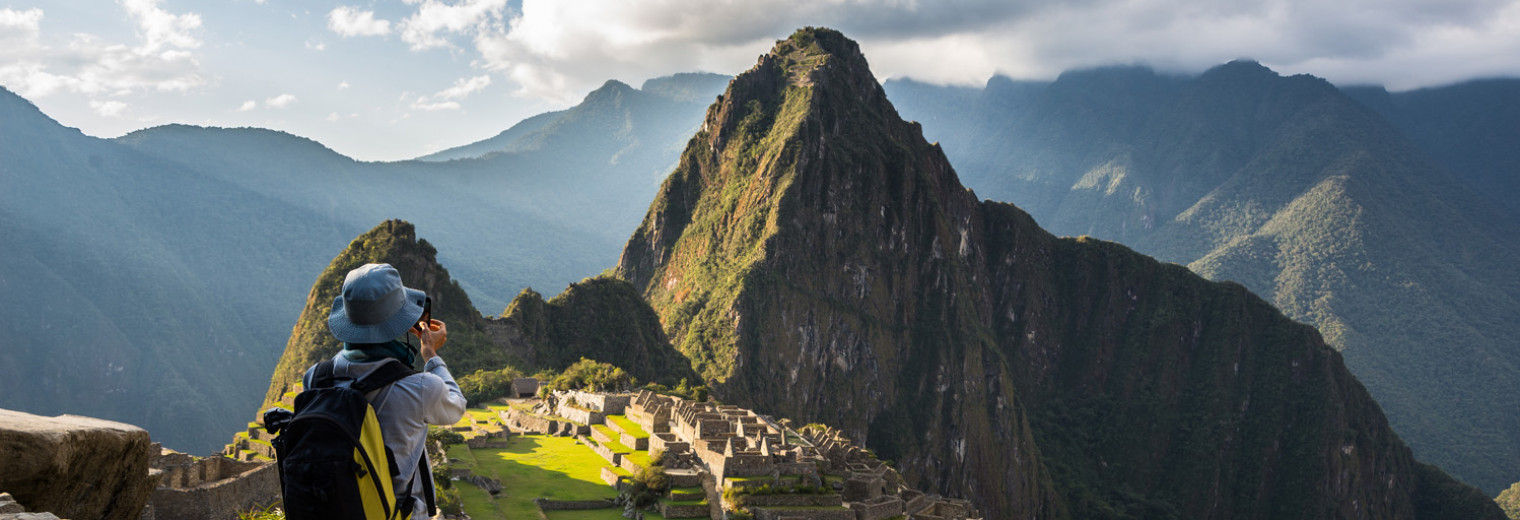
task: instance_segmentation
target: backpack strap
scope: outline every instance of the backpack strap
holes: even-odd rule
[[[418,373],[397,359],[390,359],[375,369],[369,374],[351,384],[350,388],[365,394],[384,387],[409,376]]]
[[[334,377],[334,362],[330,359],[316,363],[311,382],[311,388],[329,388],[333,386]]]
[[[419,459],[419,468],[423,478],[423,492],[426,502],[427,512],[430,517],[437,516],[437,510],[435,500],[435,490],[431,470],[427,463],[426,452],[424,448],[424,453]]]

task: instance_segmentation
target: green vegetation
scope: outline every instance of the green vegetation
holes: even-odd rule
[[[616,424],[623,431],[636,438],[646,438],[650,436],[640,426],[622,415],[606,415],[606,419]]]
[[[949,483],[948,494],[970,493],[987,517],[1112,518],[1185,518],[1248,510],[1265,517],[1351,517],[1372,504],[1429,500],[1429,511],[1464,511],[1475,502],[1416,465],[1375,404],[1315,330],[1294,322],[1238,284],[1208,282],[1176,264],[1163,264],[1115,243],[1088,238],[1057,239],[1012,205],[980,201],[960,184],[940,148],[923,141],[918,126],[899,120],[854,43],[827,29],[806,29],[779,43],[754,69],[736,78],[689,147],[627,246],[618,272],[646,294],[673,342],[726,399],[810,421],[820,420],[866,436],[884,460],[964,460],[974,489]],[[1131,146],[1082,170],[1093,176],[1052,181],[1058,196],[1079,185],[1113,197],[1132,234],[1150,233],[1152,214],[1176,216],[1155,204],[1193,205],[1213,188],[1194,193],[1179,177],[1163,194],[1133,176],[1155,147]],[[1231,218],[1197,217],[1216,226],[1174,227],[1177,246],[1211,250],[1213,240],[1250,226],[1297,196],[1218,210]],[[1244,176],[1263,181],[1225,187],[1275,197],[1279,161],[1203,171],[1227,181]],[[1324,220],[1360,225],[1368,214],[1338,201],[1335,171],[1315,170],[1312,179],[1331,180],[1304,204],[1336,207]],[[1232,164],[1256,148],[1233,152],[1235,133],[1212,129],[1203,156]],[[1320,160],[1300,138],[1333,139],[1339,134],[1317,130],[1312,134],[1282,136],[1286,163]],[[1304,243],[1261,241],[1306,253],[1329,241],[1350,245],[1365,237],[1354,231],[1304,235]],[[1221,91],[1223,117],[1252,120],[1265,109]],[[1288,103],[1298,88],[1333,97],[1333,88],[1314,80],[1298,80],[1267,99]],[[1088,204],[1068,210],[1078,223],[1113,216],[1104,205]],[[1294,109],[1287,114],[1323,119],[1360,117],[1355,113]],[[1361,268],[1363,259],[1324,248],[1346,272]],[[1358,477],[1334,490],[1321,485],[1339,467]],[[939,482],[941,470],[906,467],[905,478]],[[1177,123],[1194,130],[1193,117],[1221,117],[1189,107]],[[1084,128],[1078,134],[1103,139],[1129,128]],[[1298,301],[1315,310],[1331,303],[1311,294]],[[1138,103],[1171,117],[1174,105]],[[1383,473],[1418,487],[1389,487]],[[1315,276],[1335,277],[1335,269],[1303,269]],[[1007,149],[1006,143],[981,141],[989,151]],[[1282,217],[1273,233],[1299,223]],[[1032,159],[1025,167],[1065,166]],[[1031,195],[1050,190],[1021,183]],[[1035,134],[1028,143],[1061,138]]]
[[[798,483],[794,478],[793,483],[775,486],[768,484],[757,486],[734,486],[726,488],[723,492],[724,501],[744,508],[747,504],[746,497],[753,496],[763,496],[789,494],[822,495],[831,495],[836,494],[835,490],[828,485],[816,487]]]
[[[299,381],[305,370],[319,360],[330,358],[343,347],[328,331],[326,321],[347,272],[366,263],[389,263],[397,269],[408,286],[424,290],[434,299],[433,317],[445,321],[449,328],[449,342],[445,350],[451,370],[467,374],[482,369],[498,369],[505,366],[521,366],[520,362],[487,339],[484,319],[475,309],[462,288],[436,260],[437,250],[425,240],[417,239],[414,225],[402,220],[387,221],[352,241],[317,278],[305,307],[274,372],[266,398],[266,406],[273,403]]]
[[[584,358],[582,358],[550,381],[543,383],[542,387],[551,390],[578,390],[616,392],[625,391],[633,387],[633,380],[622,368]]]
[[[460,387],[466,399],[471,405],[478,406],[488,401],[510,395],[512,380],[525,376],[516,367],[507,367],[496,370],[480,370],[465,376],[456,378],[456,382]]]
[[[1511,346],[1520,334],[1520,282],[1515,261],[1520,175],[1515,175],[1515,146],[1493,146],[1520,133],[1512,100],[1520,82],[1506,80],[1390,94],[1381,88],[1344,89],[1308,76],[1284,77],[1258,64],[1244,61],[1222,65],[1196,77],[1170,76],[1137,66],[1069,72],[1054,82],[1014,82],[1000,77],[983,89],[940,88],[904,81],[888,82],[887,91],[903,117],[924,121],[924,135],[943,144],[961,179],[981,197],[1012,202],[1057,235],[1091,235],[1120,242],[1162,260],[1186,265],[1206,278],[1239,282],[1295,319],[1315,325],[1380,404],[1393,427],[1419,457],[1492,494],[1520,478],[1520,427],[1494,409],[1520,409],[1520,357]]]
[[[1520,482],[1517,482],[1497,495],[1495,500],[1510,520],[1520,520]]]
[[[239,513],[237,520],[285,520],[285,515],[282,509],[278,508],[276,504],[272,504],[261,508],[255,508],[245,512]]]
[[[531,499],[540,497],[558,500],[590,500],[615,497],[617,492],[600,479],[600,472],[607,462],[585,446],[577,444],[574,438],[537,436],[512,436],[508,448],[469,450],[474,460],[474,474],[498,479],[506,492],[494,499],[464,485],[460,485],[466,511],[474,518],[492,518],[487,511],[494,506],[500,512],[496,518],[536,518],[539,513]]]

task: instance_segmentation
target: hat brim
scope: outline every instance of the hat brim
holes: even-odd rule
[[[422,291],[404,287],[406,296],[402,305],[389,319],[379,323],[364,325],[355,324],[349,318],[341,295],[335,298],[328,322],[331,335],[346,343],[369,344],[384,343],[396,338],[407,332],[421,318],[423,311],[423,304],[426,294]]]

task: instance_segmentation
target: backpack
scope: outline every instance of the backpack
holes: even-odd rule
[[[276,452],[286,518],[290,520],[406,520],[414,513],[416,497],[409,497],[398,505],[391,478],[399,472],[394,455],[385,445],[374,410],[364,395],[416,373],[398,360],[391,360],[359,380],[334,377],[332,359],[317,363],[311,386],[296,396],[294,413],[278,408],[264,413],[266,430],[280,434],[271,442]],[[419,473],[423,474],[428,515],[436,514],[430,471],[424,455],[419,462]],[[336,386],[339,380],[353,381],[348,387]]]

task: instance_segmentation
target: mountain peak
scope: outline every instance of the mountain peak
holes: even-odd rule
[[[627,84],[615,79],[609,79],[600,87],[587,94],[580,106],[596,106],[621,104],[626,97],[637,91]]]

